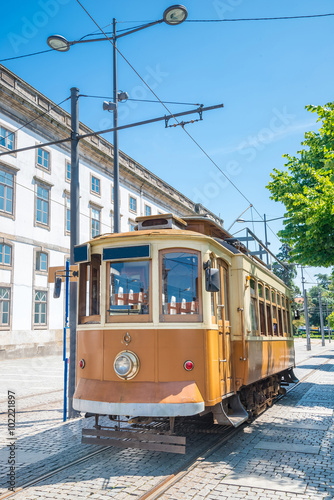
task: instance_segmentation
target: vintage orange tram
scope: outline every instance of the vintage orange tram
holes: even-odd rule
[[[149,418],[169,417],[172,430],[175,417],[212,413],[214,423],[238,426],[252,415],[256,415],[272,404],[273,398],[284,391],[280,383],[293,382],[294,350],[291,322],[289,289],[257,258],[248,254],[242,244],[229,241],[231,235],[209,218],[198,216],[181,219],[169,214],[137,218],[138,230],[126,233],[102,235],[75,249],[76,260],[79,264],[79,294],[77,338],[77,377],[73,405],[76,410],[97,416],[95,429],[91,434],[103,445],[111,442],[100,438],[109,434],[98,426],[98,415],[108,415],[112,420],[120,416],[135,422]],[[84,442],[92,442],[93,438],[83,437]]]

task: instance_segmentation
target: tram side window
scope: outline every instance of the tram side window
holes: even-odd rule
[[[267,329],[268,335],[271,336],[273,335],[272,322],[271,308],[270,297],[270,291],[267,287],[265,290],[266,306],[266,311]]]
[[[286,336],[287,331],[286,328],[286,308],[285,310],[286,301],[284,296],[281,297],[282,307],[282,320],[283,336]]]
[[[194,319],[195,320],[200,311],[199,296],[199,279],[198,281],[199,256],[197,252],[184,250],[178,251],[163,251],[161,255],[161,310],[163,317],[172,319],[173,316],[184,316],[184,320]]]
[[[255,284],[255,280],[251,279],[250,282],[251,304],[250,302],[251,314],[251,326],[252,334],[257,334],[258,328],[258,321],[257,304],[257,300]]]
[[[263,285],[259,282],[258,287],[259,303],[260,323],[260,331],[261,335],[266,335],[266,331],[265,314],[264,292],[264,290]]]
[[[91,262],[80,264],[79,298],[79,323],[100,322],[100,279],[101,257],[98,253],[91,256]]]
[[[273,328],[273,332],[274,336],[278,336],[278,326],[277,313],[276,298],[276,294],[273,290],[271,293],[272,299],[272,304]]]
[[[109,305],[107,312],[107,321],[110,321],[113,316],[125,316],[129,318],[133,316],[147,319],[149,314],[149,293],[150,271],[150,261],[121,261],[119,262],[110,262],[108,277],[109,283],[108,287]]]
[[[291,321],[290,308],[289,299],[286,299],[286,306],[287,324],[287,331],[289,336],[291,336]]]

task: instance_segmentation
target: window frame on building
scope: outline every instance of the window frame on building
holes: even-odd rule
[[[137,212],[137,198],[129,194],[129,211],[136,214]],[[131,202],[134,202],[134,207],[136,208],[132,208],[133,203]]]
[[[33,329],[47,329],[48,327],[48,290],[45,288],[41,287],[37,287],[33,289],[33,302],[32,319]],[[36,294],[39,293],[45,294],[45,298],[46,297],[45,301],[39,301],[39,305],[45,304],[45,311],[43,312],[39,311],[38,314],[40,316],[45,313],[45,321],[44,323],[35,321],[36,317]]]
[[[34,177],[35,183],[35,195],[34,218],[34,226],[49,230],[51,225],[51,189],[53,185],[44,181],[44,180]],[[37,216],[39,210],[43,215],[44,211],[38,209],[38,199],[42,199],[43,203],[47,203],[47,223],[38,220]],[[47,200],[43,199],[38,196],[38,187],[47,191]]]
[[[12,167],[6,164],[0,163],[0,171],[4,173],[5,177],[4,182],[0,182],[0,184],[4,186],[3,191],[4,189],[4,209],[0,209],[0,215],[4,217],[10,218],[14,220],[15,218],[16,194],[16,176],[18,169]],[[7,199],[6,194],[9,189],[11,190],[11,199],[9,198],[11,205],[11,211],[5,210],[6,206]],[[6,175],[12,176],[12,186],[8,185],[6,182]]]
[[[91,172],[90,177],[90,193],[95,195],[101,197],[101,179],[95,175],[94,176]],[[95,189],[96,185],[98,188],[98,190]],[[93,184],[94,181],[94,186]],[[96,180],[96,184],[95,182]]]
[[[16,149],[16,134],[14,129],[12,129],[6,125],[0,124],[0,150],[3,151],[12,151]],[[12,147],[8,147],[8,140],[7,140],[11,135],[12,137]],[[1,144],[2,139],[4,139],[5,143],[5,145]],[[2,131],[4,131],[4,136],[2,135]],[[16,156],[15,152],[14,154],[13,152],[13,156]]]
[[[64,216],[64,234],[66,235],[70,235],[70,229],[71,219],[70,221],[71,215],[71,201],[70,192],[66,190],[64,192],[64,211],[65,209]]]
[[[50,173],[51,173],[51,153],[50,149],[42,147],[38,147],[37,149],[36,147],[36,160],[35,158],[36,168],[37,168],[45,172]],[[42,163],[39,163],[39,151],[43,152],[42,153]],[[46,155],[47,159],[47,166],[44,165],[44,159],[45,161],[44,155]]]
[[[12,268],[13,264],[13,245],[5,240],[3,240],[0,242],[0,268],[7,269],[8,269]],[[4,252],[4,248],[1,248],[2,247],[7,247],[9,250],[9,263],[6,263],[4,259],[2,258],[6,256],[6,252]],[[8,251],[7,254],[8,256]]]
[[[12,314],[12,287],[10,284],[6,283],[1,283],[0,286],[0,329],[1,331],[6,330],[10,330],[11,328]],[[3,313],[4,298],[2,295],[2,290],[7,290],[9,293],[9,297],[7,301],[6,299],[6,303],[8,303],[8,311],[4,312]],[[8,314],[8,321],[7,323],[3,323],[3,314]]]
[[[102,207],[94,204],[92,203],[90,203],[90,232],[91,238],[93,238],[99,236],[101,233],[101,225]],[[93,231],[93,221],[97,221],[98,219],[99,227],[99,232],[95,234],[92,234],[96,231]],[[99,214],[99,219],[93,218],[94,212],[98,212]]]
[[[34,265],[35,273],[37,274],[46,275],[48,274],[49,262],[49,252],[48,252],[43,249],[37,248],[34,252]],[[43,267],[41,264],[43,260]]]
[[[69,183],[71,182],[71,164],[70,160],[66,159],[65,160],[65,181]],[[69,165],[69,169],[68,167]],[[69,177],[68,175],[69,173]]]
[[[152,214],[152,207],[150,205],[146,204],[144,206],[144,215],[147,216],[151,216]],[[150,213],[147,213],[148,212]]]

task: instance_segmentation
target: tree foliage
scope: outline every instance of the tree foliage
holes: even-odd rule
[[[272,180],[267,187],[271,192],[273,200],[284,203],[286,209],[284,229],[279,232],[280,239],[291,247],[291,257],[294,262],[305,265],[329,267],[334,264],[334,101],[324,106],[306,106],[307,110],[316,113],[321,124],[319,132],[305,132],[305,139],[302,143],[303,149],[297,152],[298,156],[283,155],[288,160],[285,165],[287,170],[281,171],[277,169],[271,174]]]
[[[318,285],[314,286],[308,290],[308,309],[309,315],[310,325],[320,327],[320,317],[319,294],[319,290],[321,293],[322,309],[324,325],[326,328],[327,324],[327,306],[328,308],[329,317],[333,309],[334,305],[334,286],[333,279],[331,276],[324,274],[316,274]]]

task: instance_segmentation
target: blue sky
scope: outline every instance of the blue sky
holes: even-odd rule
[[[201,19],[226,19],[321,14],[334,12],[333,2],[329,0],[275,0],[270,2],[263,0],[184,0],[189,21],[179,26],[157,25],[118,40],[118,48],[162,100],[211,105],[224,102],[224,109],[204,113],[204,121],[187,126],[188,131],[260,213],[272,218],[283,216],[285,207],[270,200],[266,186],[273,168],[284,168],[283,154],[297,152],[306,130],[317,130],[315,116],[305,111],[306,104],[323,104],[333,99],[333,60],[332,39],[334,16],[314,19],[243,22],[197,23],[190,21]],[[121,149],[193,200],[201,202],[224,219],[227,228],[250,204],[225,179],[180,127],[164,129],[163,122],[121,132],[119,139]],[[57,103],[67,97],[72,86],[77,86],[82,94],[112,96],[112,45],[108,42],[74,45],[67,54],[53,52],[5,62],[6,66]],[[97,31],[96,26],[75,0],[51,0],[27,1],[17,0],[14,5],[7,2],[2,6],[1,59],[8,58],[47,49],[46,40],[50,34],[60,34],[72,40]],[[83,4],[99,25],[105,27],[116,17],[119,30],[159,19],[166,7],[174,3],[163,0],[128,1],[82,0]],[[118,88],[128,92],[131,98],[151,99],[155,98],[126,62],[118,57]],[[112,115],[102,110],[102,99],[80,98],[80,120],[96,130],[111,126]],[[120,103],[120,123],[124,124],[163,115],[167,112],[160,103]],[[272,251],[277,252],[280,245],[278,239],[269,231]],[[243,215],[246,220],[260,220],[254,208]],[[171,112],[182,111],[191,107],[182,105],[167,105]],[[281,220],[270,222],[270,227],[275,233],[281,228]],[[263,238],[263,223],[254,223],[255,231]],[[231,231],[237,231],[244,226],[236,222]]]

